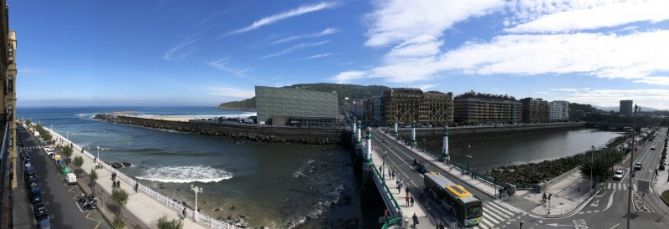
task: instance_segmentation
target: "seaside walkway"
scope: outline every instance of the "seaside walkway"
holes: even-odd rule
[[[165,196],[140,183],[137,192],[134,191],[134,187],[137,181],[125,175],[104,162],[100,161],[102,168],[96,170],[97,176],[96,185],[104,191],[111,194],[112,192],[112,185],[111,174],[115,172],[117,179],[121,181],[121,188],[129,194],[128,201],[125,208],[147,225],[153,228],[155,228],[159,219],[164,216],[169,220],[178,219],[184,206],[171,198]],[[188,217],[182,221],[184,228],[222,228],[220,229],[236,228],[233,224],[216,220],[201,213],[197,215],[197,222],[194,221],[195,212],[187,208],[187,213]],[[94,156],[88,152],[52,130],[45,128],[50,131],[56,142],[62,145],[67,145],[72,144],[73,148],[72,159],[76,156],[80,156],[85,160],[81,168],[85,173],[89,173],[95,167]]]

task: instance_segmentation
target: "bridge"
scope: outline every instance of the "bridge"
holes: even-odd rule
[[[474,175],[465,169],[446,163],[443,159],[448,159],[448,131],[444,137],[444,149],[445,155],[438,157],[418,150],[410,144],[405,144],[399,139],[397,132],[391,133],[378,129],[369,128],[365,131],[357,124],[353,124],[353,141],[360,146],[359,154],[363,161],[363,169],[365,178],[372,181],[377,189],[386,207],[385,222],[382,228],[408,228],[413,226],[413,214],[417,216],[419,224],[415,228],[434,228],[439,224],[451,228],[460,228],[448,208],[435,202],[423,194],[423,175],[415,171],[412,165],[414,159],[427,163],[428,170],[438,172],[457,184],[463,186],[475,196],[482,200],[484,215],[479,225],[471,228],[493,228],[500,224],[509,223],[515,221],[517,217],[526,213],[495,198],[500,187],[493,182]],[[416,129],[412,128],[412,141],[415,142]],[[414,205],[409,202],[410,198],[415,200]],[[390,177],[393,170],[396,176]],[[398,180],[402,182],[398,189]],[[362,139],[363,131],[366,136]]]

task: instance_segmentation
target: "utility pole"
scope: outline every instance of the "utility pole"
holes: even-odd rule
[[[590,168],[591,166],[590,176],[592,184],[591,188],[592,190],[595,186],[595,183],[593,175],[594,160],[594,156],[595,148],[593,144],[591,147],[592,151],[591,152],[591,163]]]

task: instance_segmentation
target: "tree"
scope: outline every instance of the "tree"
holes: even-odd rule
[[[120,229],[125,227],[125,224],[121,217],[117,216],[115,216],[113,221],[112,223],[112,227],[115,229]]]
[[[72,147],[68,145],[61,148],[61,153],[65,156],[69,158],[72,155],[73,151]]]
[[[30,119],[26,119],[25,122],[28,127],[31,126],[32,122]]]
[[[98,177],[96,172],[95,169],[91,169],[90,177],[91,181],[91,186],[94,187],[95,187],[95,181],[96,181]]]
[[[162,216],[158,221],[157,227],[160,229],[182,229],[183,227],[183,222],[180,220],[175,219],[171,220],[168,220],[166,216]]]
[[[79,168],[83,165],[83,158],[80,156],[76,156],[73,161],[74,165]]]
[[[118,209],[117,208],[117,212],[118,214],[118,210],[126,204],[128,200],[128,193],[124,190],[120,188],[115,188],[114,190],[113,188],[111,199]]]

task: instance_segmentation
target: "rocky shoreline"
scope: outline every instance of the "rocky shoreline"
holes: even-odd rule
[[[541,162],[518,165],[501,166],[491,170],[485,174],[487,176],[497,180],[498,183],[508,183],[516,185],[517,188],[529,188],[533,185],[550,180],[581,165],[584,160],[584,155],[590,151],[568,157],[551,160],[545,160]],[[605,149],[611,149],[625,142],[627,136],[620,136],[613,139],[606,144]]]

